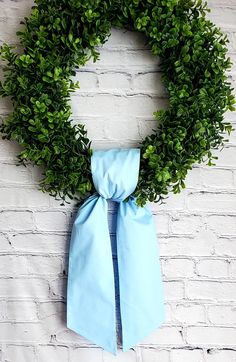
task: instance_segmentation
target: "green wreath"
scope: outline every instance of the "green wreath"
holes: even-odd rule
[[[84,65],[91,56],[95,62],[99,58],[98,46],[105,43],[113,26],[134,30],[144,33],[153,54],[160,57],[163,81],[169,96],[169,109],[155,112],[157,122],[157,130],[141,142],[141,164],[139,180],[135,194],[138,204],[142,206],[148,201],[162,201],[170,191],[177,193],[185,187],[184,180],[193,163],[207,162],[209,166],[214,164],[211,149],[216,149],[224,145],[228,140],[224,138],[224,132],[230,134],[233,129],[231,124],[223,121],[225,111],[234,109],[235,100],[225,72],[231,68],[231,62],[227,55],[227,37],[205,16],[208,11],[207,5],[200,0],[65,0],[37,0],[30,17],[24,20],[25,27],[23,31],[17,33],[24,50],[21,55],[13,51],[11,46],[4,44],[1,48],[1,58],[7,61],[4,82],[0,84],[0,95],[11,97],[15,110],[7,116],[0,128],[4,138],[18,141],[24,149],[18,156],[20,162],[24,164],[28,161],[45,168],[44,178],[41,182],[41,189],[64,200],[76,198],[80,200],[94,192],[90,169],[91,145],[83,125],[71,126],[71,111],[68,101],[71,94],[79,85],[71,81],[71,76],[75,75],[75,69]]]

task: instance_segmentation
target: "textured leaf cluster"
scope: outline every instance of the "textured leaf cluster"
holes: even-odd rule
[[[158,110],[155,114],[157,122],[156,130],[140,143],[141,153],[141,166],[138,184],[135,194],[138,204],[142,206],[148,201],[162,201],[169,192],[179,193],[185,186],[184,179],[194,163],[206,162],[209,166],[215,164],[212,150],[223,146],[228,140],[223,137],[226,131],[229,135],[233,129],[231,124],[224,121],[224,113],[228,110],[233,111],[235,102],[231,86],[227,79],[227,73],[232,64],[227,55],[227,37],[207,17],[208,7],[202,0],[59,0],[37,0],[30,16],[23,21],[24,29],[18,33],[23,50],[22,55],[6,43],[1,47],[0,56],[6,63],[4,70],[4,81],[0,83],[0,94],[11,98],[14,110],[4,120],[1,130],[4,138],[18,141],[23,151],[18,155],[19,161],[25,164],[29,161],[45,169],[41,185],[42,190],[64,200],[76,198],[80,200],[94,192],[90,169],[91,145],[83,125],[73,125],[71,118],[70,95],[79,85],[71,80],[76,70],[84,65],[91,57],[95,62],[99,57],[99,47],[107,41],[112,26],[138,31],[144,33],[153,54],[160,57],[160,63],[163,81],[169,97],[169,106],[167,110]]]

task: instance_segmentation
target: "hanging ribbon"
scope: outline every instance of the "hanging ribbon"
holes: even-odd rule
[[[155,228],[152,215],[147,207],[138,207],[132,195],[128,201],[123,201],[133,193],[137,185],[141,152],[137,149],[115,149],[103,151],[94,151],[91,160],[91,166],[93,181],[98,194],[88,198],[79,210],[73,226],[70,246],[67,300],[67,327],[114,354],[117,353],[116,320],[115,286],[111,244],[108,225],[108,204],[106,200],[110,199],[119,203],[117,217],[116,235],[118,264],[120,313],[121,317],[123,352],[134,346],[163,322],[164,313],[163,308],[163,295],[157,242]]]

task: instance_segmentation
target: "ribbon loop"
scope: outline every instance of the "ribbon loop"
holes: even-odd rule
[[[140,153],[139,149],[115,149],[106,151],[94,151],[91,161],[92,176],[95,187],[99,195],[90,196],[79,210],[72,231],[69,260],[69,269],[67,299],[67,326],[71,329],[116,355],[117,349],[116,326],[116,313],[114,272],[107,214],[108,210],[107,199],[119,202],[116,231],[120,308],[122,331],[123,350],[128,350],[163,322],[163,295],[158,250],[153,219],[151,213],[146,207],[142,208],[138,207],[133,196],[128,201],[122,202],[134,192],[138,179]]]
[[[94,185],[99,195],[103,196],[105,199],[109,199],[120,202],[124,200],[133,193],[137,185],[138,179],[140,159],[140,151],[137,149],[115,149],[103,151],[103,150],[94,151],[91,161],[92,176]]]

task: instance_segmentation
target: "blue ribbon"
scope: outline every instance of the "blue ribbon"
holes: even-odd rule
[[[87,199],[79,210],[73,226],[70,246],[67,300],[67,327],[114,354],[117,354],[116,313],[114,273],[111,244],[108,225],[108,204],[106,200],[110,199],[119,203],[117,217],[116,235],[119,282],[119,299],[122,330],[122,336],[123,352],[134,346],[162,323],[164,318],[163,301],[163,294],[158,251],[155,228],[152,215],[147,207],[138,207],[133,196],[127,201],[123,201],[134,192],[138,181],[140,158],[140,151],[136,149],[114,149],[103,151],[94,151],[91,160],[91,166],[93,181],[98,194],[94,195]]]

